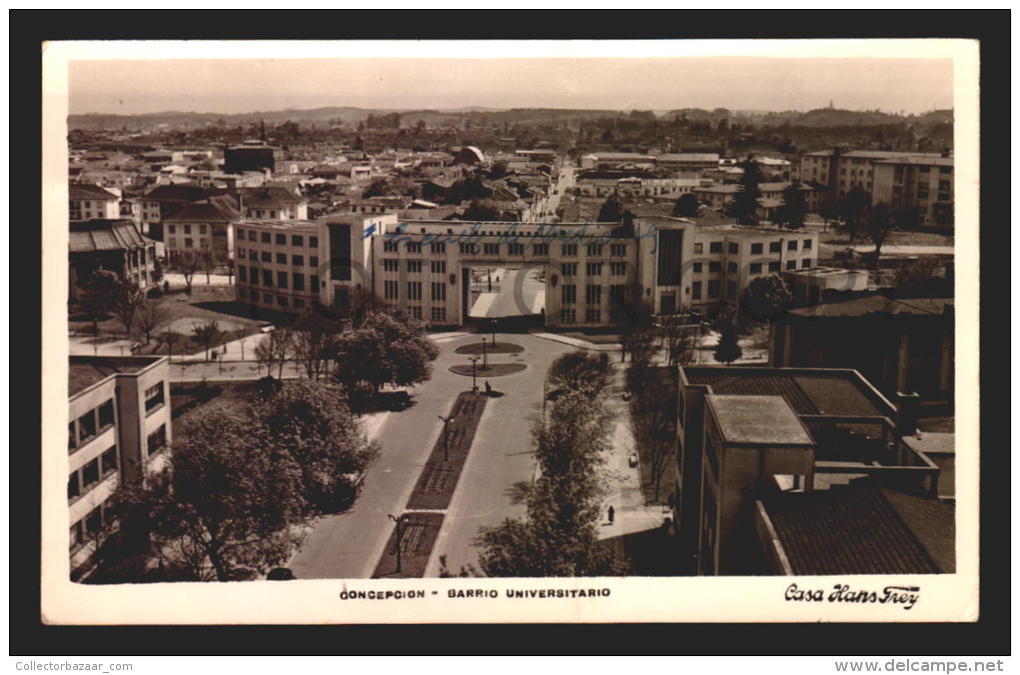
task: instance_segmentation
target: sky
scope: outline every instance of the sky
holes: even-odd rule
[[[793,58],[692,56],[676,58],[444,58],[198,59],[73,61],[69,63],[69,112],[135,114],[170,110],[221,113],[234,113],[339,106],[400,109],[448,109],[475,106],[496,108],[529,107],[668,110],[688,107],[742,110],[806,110],[833,105],[841,109],[917,113],[953,107],[952,60],[947,58]]]

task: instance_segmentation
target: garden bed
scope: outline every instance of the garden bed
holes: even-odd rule
[[[479,343],[472,343],[456,348],[455,353],[460,354],[481,354],[485,352],[489,354],[512,353],[519,353],[524,351],[524,348],[517,344],[511,343],[498,342],[494,345],[490,343],[484,347]]]
[[[407,509],[446,509],[449,505],[463,467],[468,455],[488,397],[482,394],[463,392],[458,397],[449,414],[455,421],[449,424],[449,443],[448,454],[445,449],[446,435],[441,430],[429,457],[407,504]]]
[[[396,526],[387,541],[386,547],[371,578],[419,578],[423,577],[444,518],[443,514],[427,513],[409,513],[402,516],[401,531],[401,558],[399,572],[397,568],[396,549]]]
[[[471,365],[458,364],[450,367],[449,370],[456,374],[471,377],[474,370],[474,375],[478,377],[496,377],[513,374],[525,370],[527,366],[521,363],[501,363],[499,364],[492,364],[484,368],[480,365],[473,369]]]

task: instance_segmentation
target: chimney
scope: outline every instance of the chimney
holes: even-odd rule
[[[900,437],[914,436],[917,432],[917,427],[919,395],[913,392],[907,393],[897,392],[897,396],[898,412],[896,424],[896,430]]]

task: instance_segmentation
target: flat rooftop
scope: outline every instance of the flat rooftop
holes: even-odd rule
[[[264,228],[284,230],[304,228],[317,228],[318,222],[311,220],[300,220],[296,219],[288,220],[246,219],[245,221],[236,223],[234,227],[243,228],[246,226],[255,226]]]
[[[714,413],[725,443],[770,445],[794,445],[813,446],[814,441],[794,412],[781,396],[740,395],[708,395],[704,398]]]
[[[895,417],[895,407],[853,370],[722,366],[687,366],[682,368],[682,376],[690,385],[708,385],[715,395],[781,396],[797,415],[874,416]]]
[[[68,392],[71,397],[114,374],[122,373],[127,374],[138,373],[166,358],[161,356],[145,357],[125,357],[83,356],[71,355],[69,359]]]

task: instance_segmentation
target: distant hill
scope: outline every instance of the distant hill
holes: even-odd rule
[[[402,127],[410,127],[422,121],[430,127],[450,126],[454,127],[516,124],[575,126],[584,121],[607,117],[627,117],[629,112],[604,109],[576,109],[530,108],[498,109],[474,106],[443,110],[427,109],[410,110],[386,109],[368,109],[346,106],[332,106],[304,110],[290,109],[229,114],[175,111],[130,115],[104,114],[75,114],[68,117],[69,128],[84,130],[153,129],[164,125],[174,128],[195,128],[210,125],[233,126],[264,122],[271,125],[290,121],[306,125],[350,124],[365,121],[372,115],[400,114]],[[779,127],[786,126],[816,128],[910,124],[922,127],[933,127],[953,123],[953,110],[937,110],[918,115],[908,115],[879,111],[857,111],[827,108],[805,111],[771,112],[744,110],[686,108],[657,112],[661,121],[686,120],[691,123],[708,121],[714,128],[723,118],[738,122],[744,127]]]

